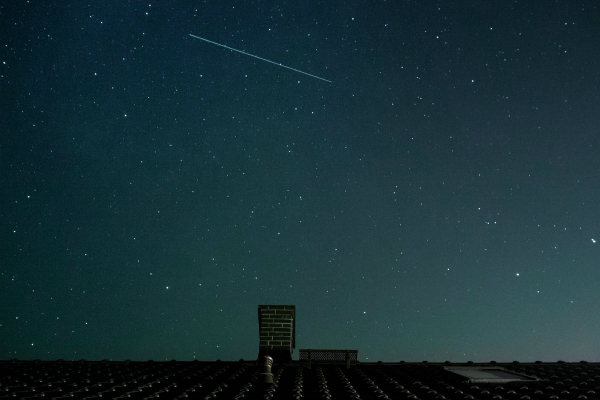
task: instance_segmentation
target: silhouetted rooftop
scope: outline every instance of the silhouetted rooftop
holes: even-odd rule
[[[175,361],[166,362],[100,361],[26,361],[0,361],[0,399],[17,397],[23,399],[44,397],[48,399],[87,398],[124,399],[174,398],[259,399],[429,399],[600,399],[600,363],[579,362],[575,363],[558,362],[512,363],[413,363],[355,363],[347,370],[344,364],[326,363],[312,363],[310,370],[304,362],[294,361],[283,365],[275,364],[272,370],[274,384],[266,384],[261,381],[259,365],[254,361],[225,362]]]

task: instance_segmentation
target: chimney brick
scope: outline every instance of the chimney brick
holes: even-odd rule
[[[259,305],[258,308],[260,338],[259,345],[259,358],[268,355],[273,357],[276,362],[284,362],[291,361],[291,355],[295,346],[295,306],[289,305]]]

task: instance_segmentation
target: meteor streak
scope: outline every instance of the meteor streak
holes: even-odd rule
[[[223,47],[228,49],[234,51],[262,60],[276,65],[282,67],[316,78],[327,82],[332,83],[332,81],[302,71],[273,61],[268,60],[264,58],[230,47],[201,37],[195,35],[189,34],[191,37],[211,43],[215,45]]]

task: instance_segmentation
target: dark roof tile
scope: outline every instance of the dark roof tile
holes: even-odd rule
[[[273,385],[261,383],[258,363],[245,361],[229,362],[138,362],[132,361],[114,362],[106,360],[94,362],[86,361],[12,361],[0,361],[0,398],[37,398],[64,399],[68,398],[145,399],[159,396],[169,398],[260,399],[316,399],[320,398],[401,399],[573,399],[581,398],[599,399],[600,364],[596,363],[484,363],[372,363],[357,363],[347,370],[344,364],[313,364],[311,370],[303,363],[295,362],[273,366]],[[519,374],[536,376],[538,380],[506,382],[499,384],[492,379],[486,382],[471,383],[466,379],[446,369],[457,367],[494,370],[502,369]]]

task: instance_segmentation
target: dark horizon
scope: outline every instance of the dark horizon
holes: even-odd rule
[[[342,1],[312,2],[208,1],[201,3],[105,2],[101,4],[27,3],[0,7],[0,24],[3,30],[0,63],[2,134],[0,138],[0,359],[226,360],[257,359],[259,342],[256,306],[260,304],[296,305],[296,351],[302,348],[357,349],[360,361],[600,361],[599,277],[600,241],[600,54],[598,50],[599,5],[594,2],[476,2],[461,0],[446,2],[379,1],[363,5]],[[189,33],[327,80],[332,84],[189,36]]]

